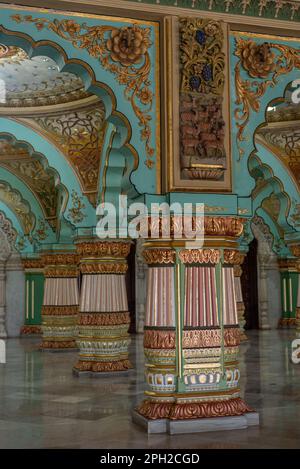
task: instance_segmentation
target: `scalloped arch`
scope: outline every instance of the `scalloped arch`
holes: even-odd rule
[[[100,97],[105,107],[105,115],[106,121],[114,126],[115,130],[113,138],[110,143],[111,152],[120,154],[117,163],[115,158],[109,159],[108,165],[111,170],[106,173],[107,177],[104,184],[105,188],[110,187],[110,174],[114,175],[113,186],[118,188],[118,194],[128,190],[135,195],[139,195],[135,186],[131,181],[131,174],[138,166],[138,153],[130,143],[132,132],[131,126],[126,116],[117,109],[117,104],[115,95],[111,87],[104,83],[96,80],[94,71],[90,65],[80,59],[74,58],[70,58],[62,46],[52,41],[44,40],[34,41],[32,37],[27,34],[21,32],[8,30],[2,25],[0,28],[0,42],[6,45],[12,45],[17,46],[25,50],[29,57],[44,55],[49,57],[55,61],[61,71],[69,72],[79,76],[82,80],[85,86],[86,90]],[[102,190],[105,198],[105,191],[102,186]],[[121,161],[122,169],[120,172],[120,162]],[[116,175],[118,175],[118,182],[116,182]]]

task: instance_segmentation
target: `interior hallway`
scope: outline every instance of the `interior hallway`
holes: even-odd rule
[[[300,365],[293,365],[289,359],[289,345],[295,334],[293,330],[272,330],[270,331],[248,331],[250,341],[241,346],[241,383],[247,402],[260,412],[261,422],[260,427],[251,427],[245,430],[172,436],[166,435],[149,435],[131,422],[130,411],[142,399],[144,384],[142,356],[143,358],[142,335],[134,336],[131,346],[131,358],[137,368],[127,376],[122,377],[113,375],[94,379],[73,377],[71,371],[72,364],[76,361],[76,353],[45,353],[37,350],[40,338],[11,339],[7,341],[7,365],[0,364],[0,448],[182,448],[300,448]]]

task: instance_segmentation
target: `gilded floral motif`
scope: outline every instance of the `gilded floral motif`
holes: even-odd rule
[[[12,15],[12,19],[18,23],[25,22],[33,23],[38,30],[48,29],[67,41],[71,42],[75,48],[84,49],[93,57],[99,60],[104,69],[112,73],[120,85],[125,85],[124,95],[130,103],[141,127],[141,139],[145,142],[146,156],[145,164],[149,168],[153,168],[155,151],[151,144],[151,128],[150,124],[151,118],[150,112],[152,105],[152,94],[149,89],[151,83],[149,78],[151,67],[149,49],[152,43],[150,37],[151,30],[137,25],[119,28],[112,25],[89,26],[85,23],[79,24],[74,20],[58,19],[50,20],[46,18],[34,18],[30,15],[17,15]]]
[[[265,78],[271,73],[275,71],[275,55],[272,51],[268,43],[258,44],[254,41],[247,41],[241,51],[241,62],[243,67],[248,73],[250,77],[255,78]]]
[[[241,142],[245,140],[244,134],[245,128],[249,121],[252,110],[256,113],[260,111],[260,100],[268,88],[275,86],[279,77],[290,72],[295,68],[300,69],[300,50],[284,44],[263,42],[265,43],[260,44],[250,39],[246,39],[237,35],[235,40],[236,42],[235,54],[238,60],[235,66],[235,75],[236,103],[235,115],[236,123],[238,130],[236,139],[239,151],[239,160],[244,156],[244,150],[241,146]],[[244,79],[242,76],[242,68],[251,79]],[[263,81],[252,80],[258,78]]]
[[[110,56],[113,61],[118,62],[125,66],[131,66],[142,62],[143,58],[151,44],[149,37],[149,30],[140,28],[136,25],[113,30],[110,37],[107,41],[106,46],[110,52]]]
[[[71,219],[73,223],[78,223],[82,222],[85,218],[86,216],[84,212],[83,213],[83,209],[85,209],[85,205],[82,200],[83,198],[79,196],[77,192],[73,189],[71,194],[72,202],[73,206],[68,210],[68,218],[70,218]]]

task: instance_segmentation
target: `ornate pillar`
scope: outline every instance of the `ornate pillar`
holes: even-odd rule
[[[240,253],[236,259],[236,263],[234,265],[234,278],[235,290],[237,309],[239,328],[240,326],[240,341],[244,341],[248,340],[247,336],[246,336],[244,327],[246,323],[244,315],[245,313],[245,309],[242,292],[241,281],[242,270],[242,266],[241,266],[244,261],[245,255],[244,253]]]
[[[78,240],[76,246],[80,259],[80,269],[82,276],[79,317],[79,334],[77,342],[80,350],[79,359],[73,369],[75,374],[87,373],[120,372],[126,371],[132,367],[128,357],[128,348],[130,341],[128,331],[130,320],[128,309],[125,276],[127,269],[127,257],[130,251],[131,242],[125,241],[102,241],[96,240],[82,241]]]
[[[42,310],[44,287],[44,275],[42,258],[38,257],[39,258],[26,258],[22,259],[23,266],[25,271],[25,311],[24,324],[21,330],[21,334],[27,335],[28,334],[42,334],[42,317],[41,319]]]
[[[258,423],[258,415],[252,411],[240,396],[238,384],[240,376],[238,362],[240,335],[237,312],[234,278],[234,266],[240,258],[237,241],[243,230],[243,223],[237,218],[205,217],[205,246],[200,249],[186,248],[184,240],[153,240],[145,242],[144,258],[149,267],[144,342],[147,391],[145,399],[133,413],[134,421],[144,426],[150,433],[158,432],[181,433],[234,428],[244,428],[249,425]]]
[[[259,275],[258,289],[259,305],[259,328],[263,330],[267,330],[271,329],[269,322],[268,294],[267,277],[268,275],[266,267],[269,261],[270,257],[270,253],[258,253],[259,269],[258,267]]]
[[[142,334],[144,333],[145,317],[146,291],[147,264],[144,261],[142,254],[142,244],[143,240],[141,238],[136,240],[136,282],[135,286],[136,294],[136,332]]]
[[[0,338],[6,338],[7,336],[6,326],[5,321],[5,312],[6,294],[5,296],[6,288],[6,279],[5,266],[6,260],[4,260],[0,258]]]
[[[48,252],[42,254],[42,259],[44,266],[44,273],[45,279],[42,312],[42,328],[43,338],[41,346],[41,350],[57,351],[76,350],[78,307],[79,300],[78,281],[78,254],[71,252]]]
[[[298,283],[299,279],[298,266],[299,260],[295,258],[285,259],[278,259],[281,279],[281,294],[282,312],[282,316],[279,321],[278,326],[279,328],[295,327],[296,323],[296,313],[297,303]]]

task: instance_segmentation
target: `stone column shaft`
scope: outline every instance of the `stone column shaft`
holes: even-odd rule
[[[43,340],[41,345],[41,349],[46,350],[67,350],[76,349],[78,306],[79,301],[78,280],[78,256],[74,253],[52,253],[42,254],[43,263],[45,267],[44,272],[45,279],[42,312],[42,326]]]
[[[0,338],[6,338],[7,336],[5,321],[5,309],[6,297],[5,293],[6,289],[6,285],[5,262],[0,260]]]
[[[203,248],[199,249],[186,248],[184,241],[149,240],[145,244],[144,258],[149,268],[144,344],[146,361],[146,397],[133,414],[134,421],[149,426],[152,420],[162,419],[166,422],[164,431],[175,432],[181,428],[176,422],[192,420],[196,421],[191,431],[199,431],[202,426],[200,422],[202,418],[245,416],[252,412],[245,402],[241,399],[238,384],[240,375],[238,360],[240,333],[238,321],[234,274],[234,265],[240,262],[241,255],[232,239],[236,238],[242,233],[243,225],[238,219],[213,219],[205,216],[205,231],[208,235]],[[209,233],[216,236],[216,227],[225,238],[231,238],[230,243],[225,239],[218,239],[219,248],[214,240],[210,246]],[[232,250],[222,246],[232,245]],[[243,424],[247,426],[247,416]]]
[[[87,373],[91,374],[107,372],[117,372],[126,371],[132,367],[128,357],[128,348],[130,341],[128,331],[130,323],[130,318],[128,310],[125,276],[127,269],[127,263],[126,259],[130,250],[130,242],[108,241],[98,241],[77,242],[77,251],[80,256],[80,268],[82,275],[82,281],[80,301],[78,346],[80,350],[79,359],[73,369],[75,374]]]

